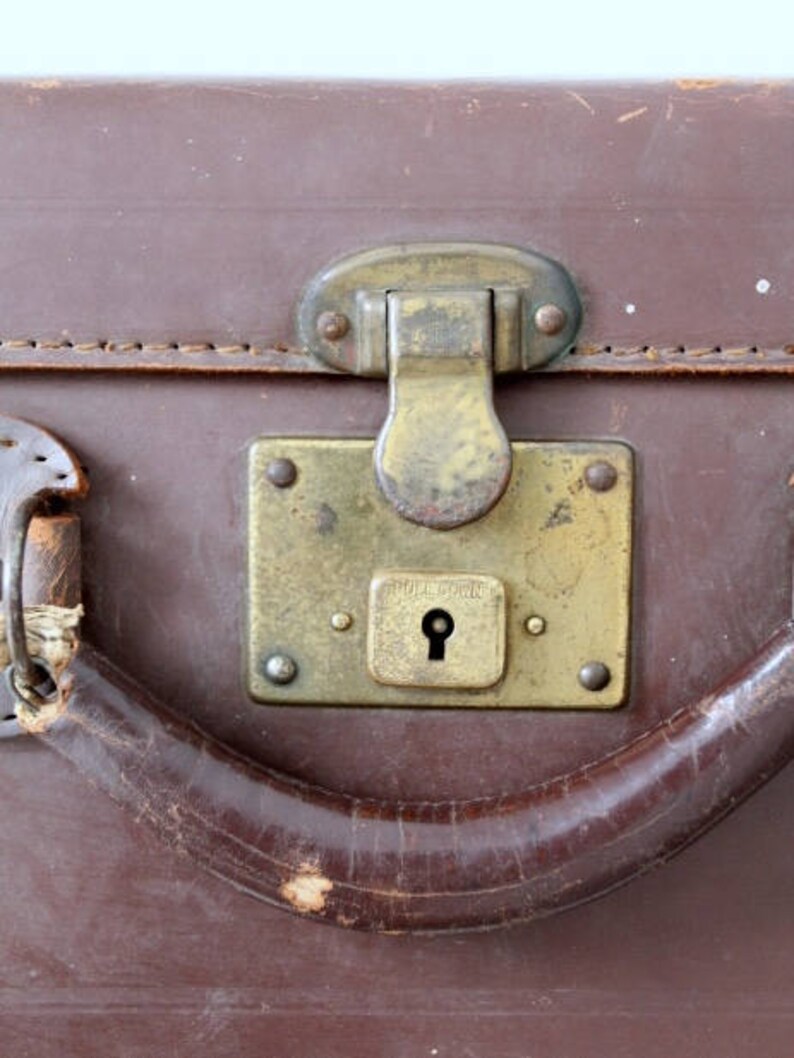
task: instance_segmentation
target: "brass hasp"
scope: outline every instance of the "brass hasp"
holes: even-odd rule
[[[492,374],[535,370],[562,354],[573,344],[582,311],[573,283],[559,264],[539,255],[511,247],[476,243],[424,243],[378,248],[340,260],[319,275],[307,289],[298,309],[298,332],[306,349],[336,368],[364,376],[389,378],[389,414],[374,447],[375,476],[381,492],[404,519],[433,529],[452,529],[481,518],[499,501],[511,477],[512,449],[492,403]]]

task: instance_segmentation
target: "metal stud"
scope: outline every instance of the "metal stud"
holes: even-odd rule
[[[558,334],[565,328],[567,321],[567,314],[561,307],[555,304],[544,304],[537,309],[534,315],[534,320],[535,326],[539,332],[547,336],[553,336]]]
[[[297,468],[295,464],[292,460],[285,458],[278,458],[272,460],[268,463],[265,471],[265,475],[268,481],[277,488],[287,488],[294,484],[297,478]]]
[[[604,492],[611,490],[617,482],[617,471],[613,465],[606,461],[598,461],[588,465],[584,474],[585,482],[593,491]]]
[[[579,672],[578,676],[580,684],[587,690],[595,692],[602,690],[608,685],[611,679],[611,674],[609,668],[603,663],[599,661],[591,661],[582,666]]]
[[[347,316],[338,312],[326,311],[321,313],[317,320],[317,331],[320,337],[330,341],[336,341],[341,339],[348,333],[350,325],[350,321]]]
[[[289,656],[285,654],[272,654],[266,660],[264,666],[264,674],[271,683],[278,685],[285,685],[291,683],[296,677],[298,673],[297,663]]]

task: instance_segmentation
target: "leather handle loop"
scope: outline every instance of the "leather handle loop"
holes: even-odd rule
[[[11,658],[8,684],[21,707],[33,715],[58,703],[61,693],[45,666],[33,660],[28,651],[23,604],[23,565],[28,532],[33,515],[52,496],[70,499],[84,496],[88,487],[85,475],[74,455],[49,433],[34,425],[5,416],[0,416],[0,555],[2,559],[2,608],[5,621],[5,632]],[[55,689],[42,691],[44,683],[49,683]]]
[[[74,666],[75,682],[68,712],[43,738],[93,782],[154,827],[169,845],[185,851],[214,874],[254,896],[303,915],[361,929],[392,932],[481,929],[544,916],[598,896],[668,858],[706,830],[789,761],[794,751],[794,625],[789,622],[730,680],[713,693],[683,709],[610,756],[513,797],[418,804],[357,799],[308,785],[249,763],[205,737],[143,693],[99,655],[84,647]]]
[[[37,496],[30,496],[15,505],[8,515],[3,550],[2,600],[6,634],[14,676],[11,682],[16,694],[27,700],[28,693],[35,693],[35,686],[38,681],[37,667],[28,653],[24,620],[22,592],[24,554],[29,525],[38,504]]]
[[[76,765],[88,779],[156,828],[170,846],[185,850],[211,872],[252,895],[305,916],[373,931],[426,931],[481,929],[550,914],[602,894],[668,858],[708,828],[791,759],[794,752],[794,623],[788,621],[735,676],[711,694],[681,710],[609,756],[508,798],[413,803],[358,799],[312,786],[253,764],[207,738],[142,691],[100,655],[85,647],[72,666],[74,681],[68,712],[40,728],[40,737]],[[27,517],[27,505],[60,485],[72,495],[82,495],[86,484],[71,456],[47,435],[31,426],[0,419],[0,457],[21,446],[17,469],[11,474],[12,460],[0,464],[0,531],[5,541]],[[39,473],[49,451],[53,458],[66,459],[66,469],[48,477]]]

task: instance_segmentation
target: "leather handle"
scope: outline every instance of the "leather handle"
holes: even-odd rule
[[[794,749],[794,624],[788,622],[734,677],[710,695],[684,708],[611,756],[510,798],[416,804],[356,799],[302,783],[242,760],[171,714],[93,651],[85,647],[77,660],[70,709],[43,738],[113,798],[153,825],[170,846],[187,852],[210,871],[251,895],[304,915],[362,929],[393,932],[480,929],[547,915],[600,895],[665,860],[701,834],[790,760]]]
[[[153,825],[169,845],[185,851],[210,871],[252,895],[304,915],[362,929],[388,931],[430,931],[480,929],[550,914],[604,893],[668,858],[708,828],[791,759],[794,749],[794,623],[789,620],[736,675],[710,695],[682,709],[612,755],[511,797],[429,803],[363,800],[311,786],[249,762],[207,738],[143,691],[87,646],[73,665],[74,683],[68,711],[38,735],[113,798]],[[0,478],[12,510],[18,496],[41,495],[45,485],[25,461],[22,484]],[[83,480],[66,481],[75,496],[85,490]]]

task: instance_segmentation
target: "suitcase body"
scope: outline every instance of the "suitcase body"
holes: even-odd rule
[[[502,864],[477,863],[477,892],[469,898],[447,863],[404,914],[397,867],[393,892],[348,897],[329,927],[311,920],[333,903],[315,866],[270,888],[294,914],[252,898],[249,860],[269,826],[268,802],[206,769],[222,752],[247,763],[246,784],[279,773],[330,799],[410,807],[419,845],[441,820],[441,804],[518,806],[528,790],[595,767],[666,723],[673,739],[681,709],[737,708],[751,691],[755,718],[787,681],[785,664],[763,645],[790,620],[793,483],[791,387],[794,200],[790,178],[794,101],[790,87],[685,82],[658,86],[154,86],[6,85],[0,94],[5,144],[0,355],[4,414],[45,428],[67,444],[87,469],[91,493],[81,504],[83,625],[75,704],[111,696],[112,671],[79,666],[103,656],[147,717],[165,704],[176,719],[137,730],[133,756],[122,724],[92,733],[88,708],[79,735],[4,739],[2,1007],[4,1054],[215,1054],[723,1055],[788,1054],[792,1029],[791,774],[783,772],[678,858],[651,872],[673,847],[638,863],[631,884],[560,915],[540,917],[487,897],[505,882]],[[625,443],[634,456],[628,700],[613,710],[289,706],[254,701],[244,675],[250,584],[248,449],[257,438],[374,439],[388,414],[385,383],[334,371],[304,351],[294,319],[303,290],[333,262],[364,250],[434,241],[529,248],[565,266],[584,307],[574,350],[535,372],[496,380],[495,411],[513,441]],[[661,816],[687,818],[676,849],[780,768],[792,752],[783,697],[767,757],[732,790],[715,778],[706,793],[720,810],[694,818],[698,773],[731,776],[752,737],[694,758]],[[617,832],[606,832],[564,883],[574,888],[608,854]],[[183,720],[200,731],[184,775],[169,738]],[[613,861],[581,900],[629,877]],[[652,813],[627,826],[636,847],[660,820]],[[498,819],[484,818],[482,849],[500,843]],[[433,934],[453,925],[473,932],[414,936],[411,922]],[[290,812],[299,831],[309,794]],[[728,697],[708,697],[739,671]],[[533,921],[494,931],[502,917]]]

